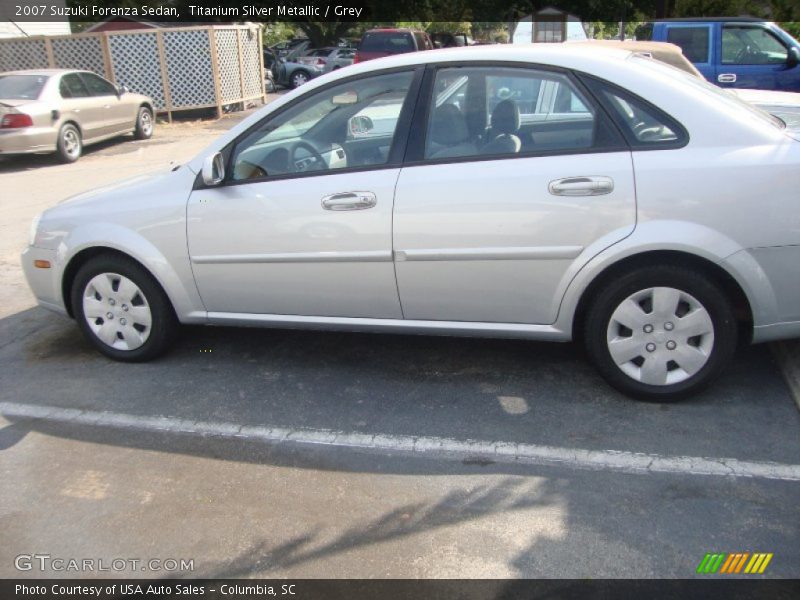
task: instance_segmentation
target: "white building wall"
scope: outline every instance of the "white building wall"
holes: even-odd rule
[[[0,38],[21,37],[48,35],[69,35],[71,32],[70,26],[68,22],[16,22],[0,21]]]

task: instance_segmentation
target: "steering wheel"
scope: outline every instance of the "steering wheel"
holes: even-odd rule
[[[734,59],[734,64],[742,64],[746,58],[752,54],[753,52],[749,45],[745,45],[736,55]]]
[[[310,170],[309,167],[313,165],[319,165],[321,169],[327,167],[327,164],[322,156],[315,147],[308,142],[301,140],[293,144],[289,152],[289,169],[293,172],[304,172]],[[311,162],[304,161],[301,163],[296,156],[298,150],[305,149],[310,155]]]

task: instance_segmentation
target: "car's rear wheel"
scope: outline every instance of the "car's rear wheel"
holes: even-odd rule
[[[153,113],[145,106],[139,108],[134,134],[135,138],[139,140],[149,139],[153,135],[154,127]]]
[[[134,362],[146,361],[159,356],[170,346],[176,335],[178,323],[171,305],[165,293],[151,275],[135,261],[120,256],[109,255],[93,258],[80,268],[72,285],[71,300],[74,313],[79,326],[86,337],[101,353],[115,360]]]
[[[290,82],[293,89],[298,87],[308,82],[310,78],[308,74],[304,71],[298,70],[291,75]]]
[[[75,125],[68,123],[61,127],[58,136],[56,150],[57,157],[61,162],[70,163],[77,161],[80,157],[82,153],[82,140],[81,133]]]
[[[718,377],[733,356],[737,341],[737,324],[729,301],[721,288],[698,272],[671,266],[662,266],[634,270],[607,284],[593,302],[586,319],[585,342],[588,353],[603,377],[613,386],[626,394],[639,399],[662,401],[674,400],[699,391]]]

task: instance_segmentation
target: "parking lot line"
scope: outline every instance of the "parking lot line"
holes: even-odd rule
[[[752,478],[800,481],[800,465],[771,462],[742,461],[737,459],[663,455],[611,450],[592,450],[500,441],[462,440],[441,437],[375,434],[317,429],[296,429],[280,427],[240,425],[235,423],[199,421],[163,416],[142,416],[120,413],[73,409],[16,403],[1,402],[0,414],[11,419],[28,419],[131,430],[139,432],[202,435],[275,444],[320,445],[343,448],[400,453],[427,457],[495,463],[517,463],[646,474],[651,473]]]

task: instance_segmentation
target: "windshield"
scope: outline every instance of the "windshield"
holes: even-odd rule
[[[663,72],[673,77],[678,78],[696,88],[715,95],[723,103],[741,109],[745,109],[753,116],[760,120],[780,129],[786,126],[783,120],[739,98],[727,90],[710,83],[703,78],[689,74],[682,70],[667,64],[645,56],[634,54],[629,59],[634,61],[646,63],[649,67],[659,69]]]
[[[34,100],[38,98],[48,78],[47,76],[39,75],[4,75],[0,77],[0,99],[29,100]]]

